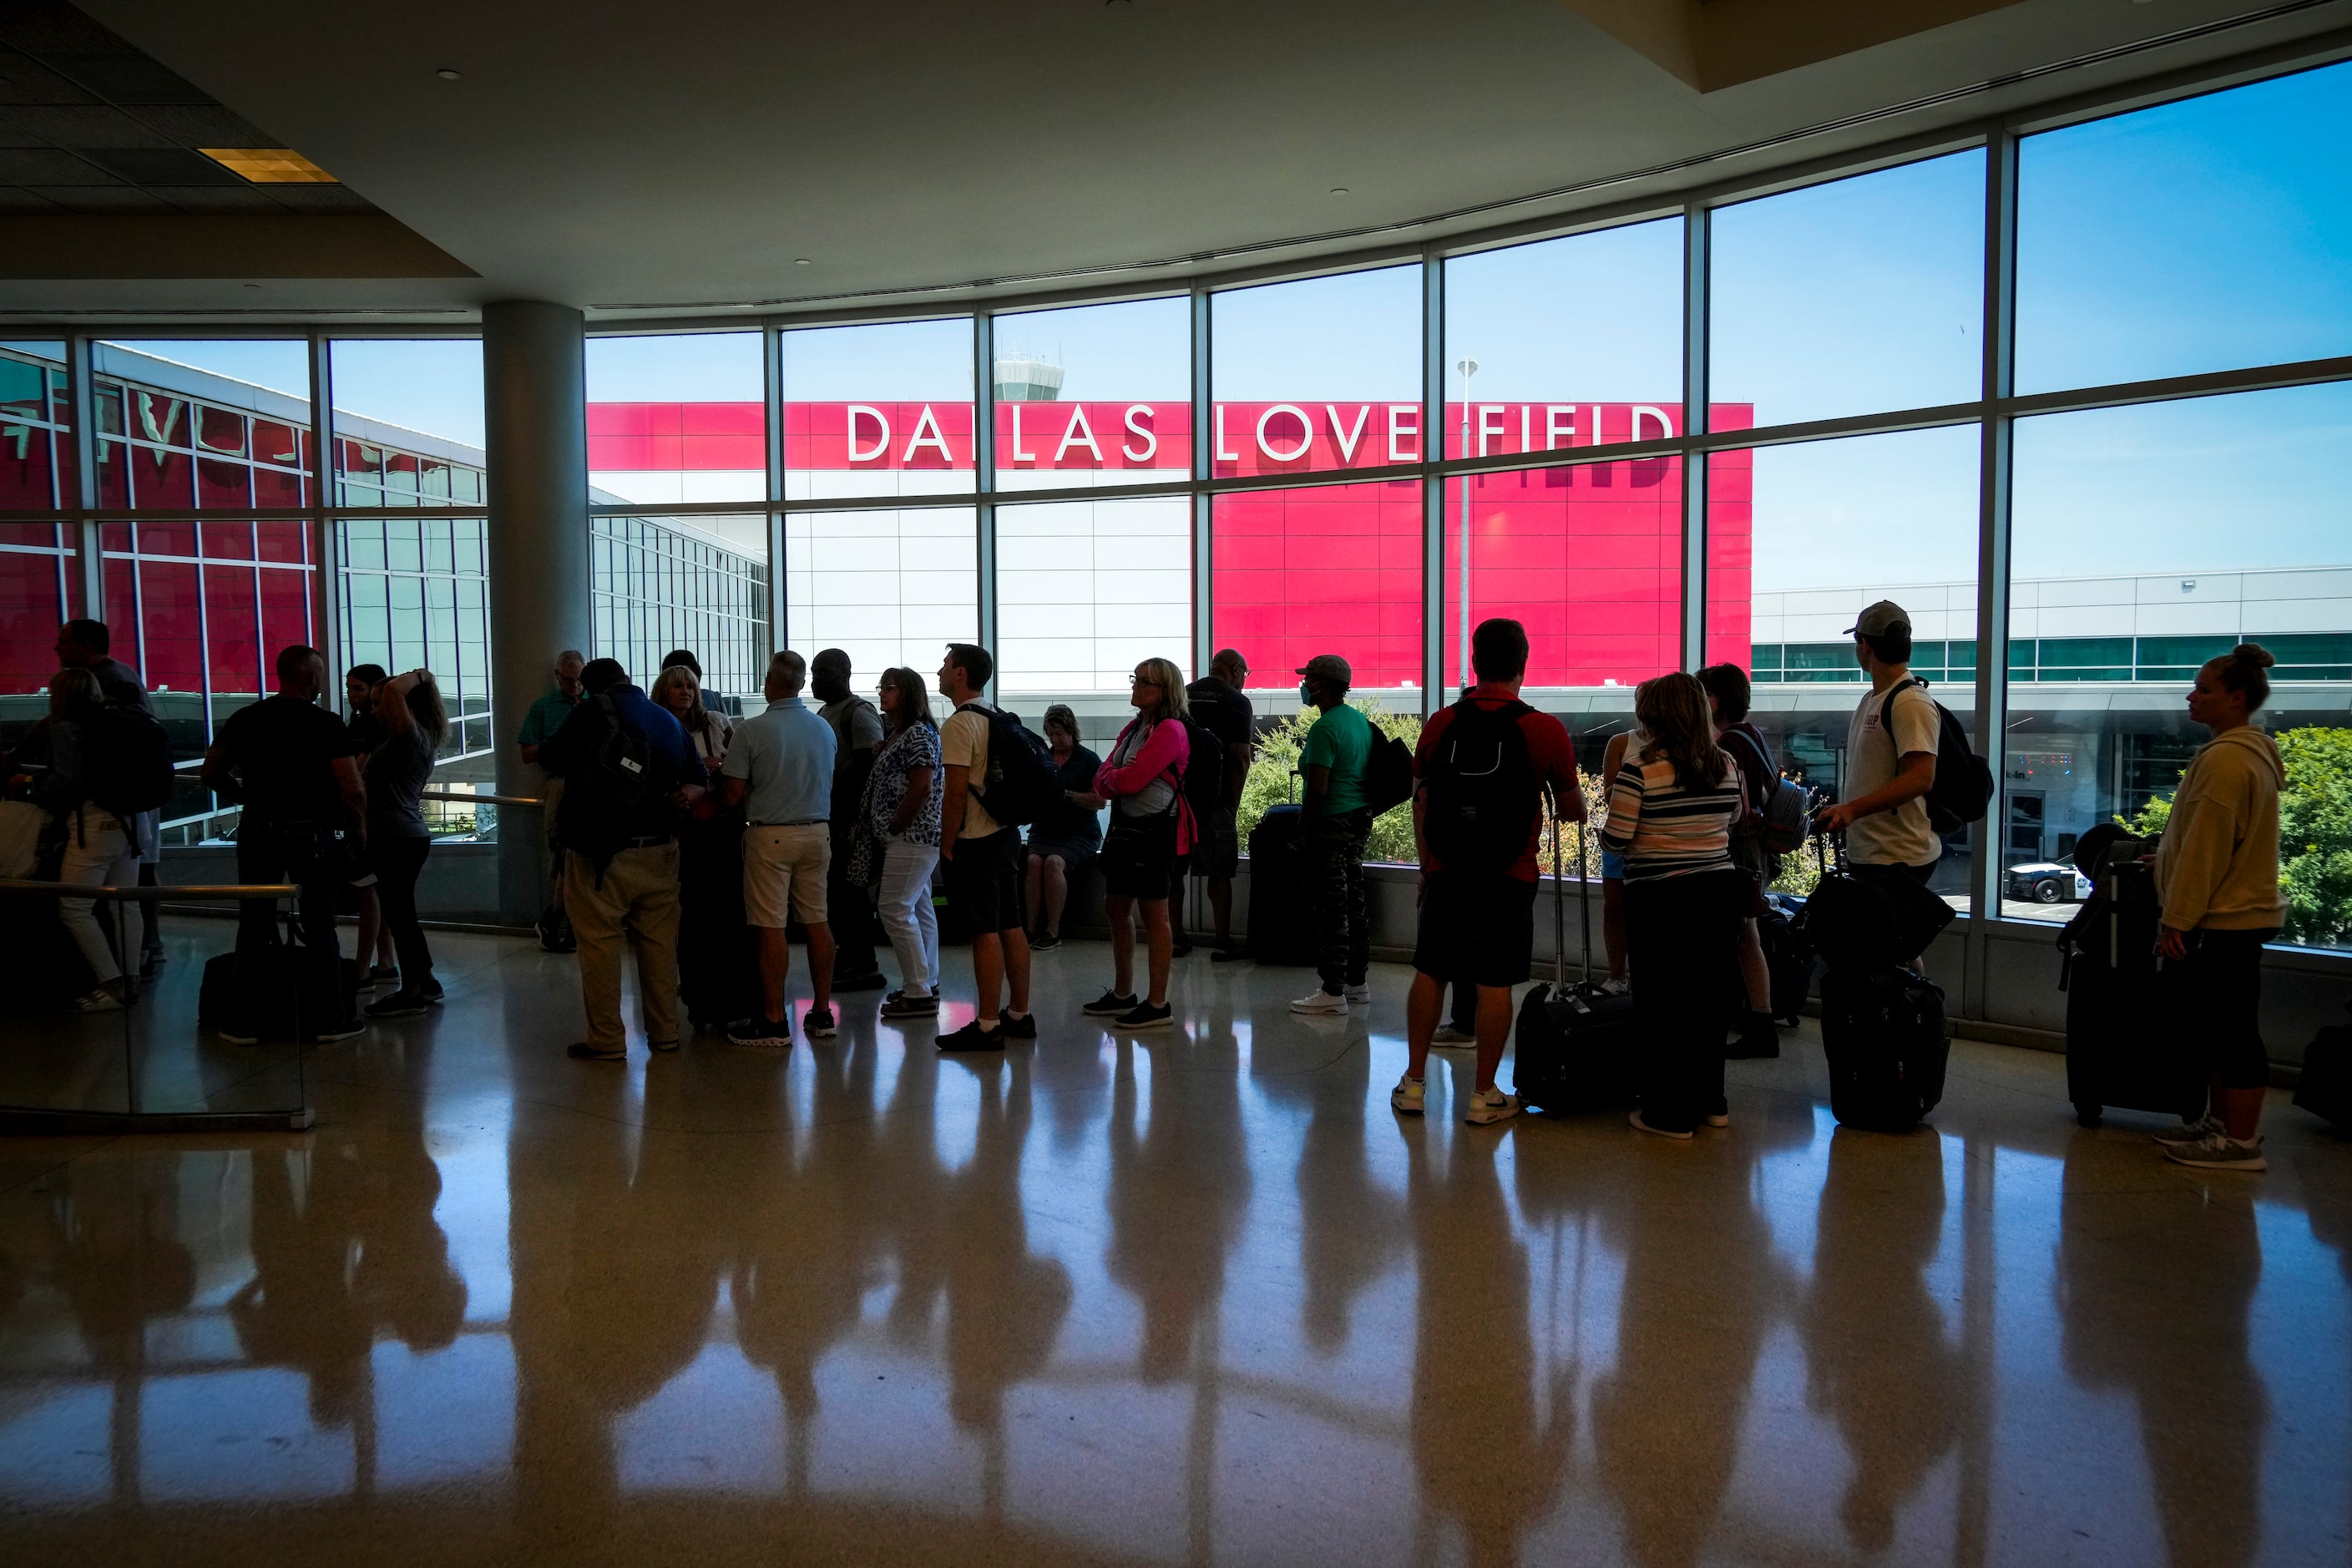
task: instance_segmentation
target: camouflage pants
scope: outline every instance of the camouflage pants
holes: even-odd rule
[[[1337,813],[1309,813],[1303,826],[1303,861],[1307,880],[1307,894],[1316,929],[1318,968],[1326,990],[1365,983],[1370,961],[1370,920],[1362,864],[1372,820],[1369,808]]]

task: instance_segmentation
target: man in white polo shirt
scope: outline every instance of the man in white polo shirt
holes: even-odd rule
[[[827,921],[826,887],[831,856],[829,819],[836,742],[833,729],[800,695],[806,679],[807,665],[799,654],[785,650],[772,656],[765,680],[766,710],[738,725],[720,772],[725,801],[746,808],[747,825],[742,851],[746,920],[759,931],[762,1016],[730,1026],[730,1037],[740,1045],[787,1050],[792,1043],[785,993],[790,963],[787,921],[796,917],[806,929],[814,997],[803,1021],[804,1032],[812,1040],[836,1033],[830,1003],[835,946]]]

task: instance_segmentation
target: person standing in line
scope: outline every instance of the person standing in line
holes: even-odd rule
[[[1185,689],[1192,721],[1213,735],[1223,746],[1221,809],[1197,826],[1200,837],[1191,854],[1188,870],[1192,878],[1205,878],[1213,921],[1213,962],[1231,962],[1245,956],[1232,938],[1233,886],[1239,862],[1238,811],[1251,762],[1255,726],[1255,709],[1244,691],[1250,668],[1241,652],[1229,647],[1215,653],[1207,674]],[[1189,952],[1191,945],[1183,932],[1181,903],[1174,907],[1177,953]]]
[[[745,808],[743,895],[747,918],[758,932],[761,1012],[730,1028],[730,1038],[741,1045],[788,1050],[792,1043],[786,992],[790,963],[787,921],[796,917],[805,929],[813,998],[802,1023],[809,1039],[829,1037],[837,1031],[831,1004],[835,953],[828,917],[827,888],[831,857],[831,790],[835,763],[834,731],[801,697],[808,671],[803,656],[786,649],[772,656],[763,686],[768,707],[739,727],[720,775],[727,803]]]
[[[698,1029],[719,1029],[754,1012],[756,955],[742,908],[741,814],[708,792],[690,807],[679,830],[679,988],[690,1025]],[[734,727],[726,715],[707,707],[698,676],[684,663],[667,666],[650,689],[653,703],[675,718],[708,774],[716,778],[730,746]]]
[[[1120,732],[1095,779],[1095,794],[1111,802],[1111,826],[1102,851],[1106,910],[1114,960],[1114,983],[1108,992],[1082,1010],[1089,1016],[1115,1016],[1118,1027],[1129,1030],[1160,1028],[1173,1024],[1166,993],[1173,954],[1170,910],[1176,862],[1192,845],[1192,823],[1181,785],[1189,753],[1186,692],[1177,666],[1162,658],[1139,663],[1131,679],[1131,700],[1138,714]],[[1148,945],[1149,993],[1139,1002],[1133,991],[1135,912],[1140,906]]]
[[[1475,1080],[1465,1120],[1485,1125],[1518,1114],[1523,1102],[1500,1089],[1496,1079],[1512,1024],[1512,988],[1530,978],[1546,799],[1562,822],[1580,825],[1586,814],[1571,742],[1562,722],[1519,700],[1530,647],[1525,627],[1514,619],[1483,621],[1472,634],[1472,663],[1478,683],[1455,704],[1427,721],[1415,756],[1414,833],[1422,873],[1413,976],[1407,1005],[1409,1065],[1391,1095],[1392,1109],[1406,1115],[1423,1113],[1427,1059],[1444,1007],[1445,984],[1467,975],[1476,986]]]
[[[877,753],[870,779],[868,828],[884,845],[878,890],[880,918],[900,969],[901,986],[884,999],[879,1016],[888,1020],[937,1016],[940,968],[937,912],[931,890],[932,875],[938,862],[944,782],[940,739],[923,676],[908,668],[887,668],[877,687],[877,700],[888,737]]]
[[[153,714],[151,698],[138,672],[110,654],[110,632],[104,622],[82,617],[63,624],[54,647],[60,668],[85,668],[98,680],[103,700]],[[162,810],[142,811],[131,817],[138,861],[137,886],[157,886]],[[139,977],[149,981],[167,958],[160,936],[160,904],[152,900],[140,901],[142,934]]]
[[[2287,909],[2279,879],[2279,798],[2285,774],[2276,744],[2252,721],[2268,698],[2272,654],[2250,642],[2202,666],[2189,699],[2189,717],[2211,732],[2181,777],[2153,863],[2160,911],[2158,952],[2165,965],[2160,982],[2179,1003],[2175,1010],[2187,1040],[2206,1058],[2210,1071],[2209,1106],[2203,1118],[2156,1137],[2168,1159],[2187,1166],[2258,1173],[2265,1170],[2259,1127],[2269,1078],[2267,1053],[2260,1030],[2263,947],[2283,929]]]
[[[365,970],[362,985],[372,987],[398,982],[397,950],[383,916],[377,890],[378,877],[371,866],[356,858],[349,863],[350,883],[358,901],[356,958]],[[361,761],[363,775],[367,761],[386,739],[375,709],[375,689],[390,677],[384,667],[371,662],[353,666],[345,676],[346,731],[352,754]]]
[[[1625,912],[1623,854],[1609,848],[1604,839],[1601,845],[1599,871],[1602,895],[1602,934],[1608,975],[1601,988],[1604,994],[1622,995],[1631,992]],[[1606,800],[1629,752],[1637,756],[1649,746],[1649,737],[1637,726],[1612,736],[1604,747],[1601,771],[1604,811]]]
[[[992,655],[974,644],[950,644],[939,673],[940,689],[956,707],[940,731],[946,778],[942,806],[941,851],[951,904],[971,921],[977,1008],[974,1019],[937,1041],[944,1051],[1003,1049],[1007,1039],[1034,1039],[1037,1026],[1030,1008],[1031,960],[1023,906],[1020,833],[991,817],[984,804],[991,745],[989,715],[979,699],[994,674]],[[1007,992],[1000,1016],[1000,986]]]
[[[1025,905],[1033,929],[1030,943],[1033,952],[1049,952],[1062,945],[1060,931],[1067,898],[1068,879],[1096,859],[1103,842],[1098,815],[1106,801],[1095,792],[1095,778],[1102,764],[1100,757],[1079,742],[1079,725],[1073,710],[1065,704],[1049,705],[1043,719],[1043,731],[1052,755],[1062,793],[1062,804],[1027,828]]]
[[[296,883],[304,964],[311,971],[308,995],[343,997],[336,914],[343,862],[334,837],[341,828],[362,853],[366,847],[366,799],[362,775],[344,725],[318,704],[328,676],[317,650],[294,644],[276,656],[277,694],[232,713],[205,753],[202,776],[205,785],[242,806],[236,837],[237,879],[245,884]],[[276,904],[258,899],[240,905],[233,1010],[217,1032],[229,1044],[257,1044],[260,988],[265,984],[264,953],[276,941]],[[308,1030],[315,1041],[340,1040],[360,1033],[365,1022],[337,1008]]]
[[[106,787],[95,730],[106,703],[100,682],[87,667],[60,668],[48,682],[47,713],[17,750],[13,764],[28,769],[26,795],[65,827],[65,842],[57,880],[62,885],[102,886],[121,884],[135,875],[137,850],[134,824],[129,817],[100,805],[96,797]],[[70,1005],[81,1012],[117,1011],[126,1005],[132,987],[121,968],[105,922],[97,915],[95,899],[59,899],[55,906],[58,921],[74,941],[96,984]]]
[[[871,894],[848,879],[849,840],[886,728],[875,705],[852,690],[853,663],[845,649],[830,648],[819,651],[811,666],[811,686],[821,705],[816,711],[835,731],[836,748],[831,798],[835,805],[827,899],[835,952],[832,986],[835,993],[882,989],[887,983],[878,965]]]
[[[1628,1120],[1640,1131],[1686,1142],[1699,1124],[1727,1127],[1721,1001],[1737,972],[1737,935],[1747,885],[1731,860],[1730,828],[1743,810],[1742,782],[1736,760],[1717,743],[1703,687],[1690,674],[1676,672],[1643,680],[1635,691],[1636,717],[1650,741],[1626,760],[1611,789],[1603,843],[1624,856],[1629,957],[1643,967],[1643,983],[1633,991],[1643,1045],[1639,1108]]]
[[[1738,937],[1738,956],[1747,1009],[1728,1055],[1742,1059],[1779,1057],[1778,1028],[1771,1012],[1771,981],[1758,924],[1766,909],[1764,892],[1780,873],[1780,858],[1765,848],[1757,835],[1777,785],[1778,769],[1769,742],[1748,719],[1752,689],[1747,673],[1735,664],[1721,663],[1702,668],[1696,676],[1707,694],[1718,744],[1737,761],[1741,773],[1744,810],[1730,837],[1734,863],[1754,888]]]
[[[1855,658],[1872,683],[1850,721],[1842,801],[1822,808],[1812,819],[1818,832],[1843,832],[1851,870],[1861,880],[1929,882],[1943,845],[1931,826],[1925,798],[1935,780],[1940,736],[1940,718],[1926,687],[1908,674],[1914,631],[1906,611],[1891,601],[1878,601],[1865,609],[1849,632],[1855,639]]]
[[[581,669],[583,699],[538,750],[538,762],[566,783],[556,824],[565,878],[565,905],[577,942],[588,1038],[566,1048],[575,1060],[625,1061],[626,1035],[621,1014],[622,969],[628,954],[635,956],[641,1011],[649,1047],[656,1052],[677,1050],[681,1043],[677,953],[679,886],[677,835],[681,816],[706,793],[708,774],[675,718],[654,705],[614,658],[597,658]]]
[[[574,952],[577,944],[566,911],[566,875],[557,830],[564,785],[562,776],[549,770],[542,778],[540,797],[546,853],[542,869],[549,890],[547,905],[536,923],[542,950],[558,952]],[[556,733],[583,700],[584,656],[574,648],[560,652],[551,667],[551,688],[532,702],[518,735],[518,753],[525,766],[544,768],[540,756],[544,743]]]
[[[421,668],[380,682],[373,692],[381,741],[365,761],[369,856],[384,926],[390,932],[399,959],[397,989],[365,1009],[370,1018],[419,1016],[442,1000],[445,990],[434,977],[431,952],[416,912],[416,887],[432,842],[422,811],[422,795],[430,779],[437,749],[449,730],[446,711],[431,672]]]
[[[1299,668],[1301,701],[1322,711],[1302,747],[1300,764],[1305,778],[1301,859],[1318,938],[1319,989],[1290,1002],[1291,1012],[1313,1016],[1344,1016],[1351,1003],[1369,1002],[1370,923],[1362,866],[1372,819],[1363,784],[1373,736],[1369,720],[1345,700],[1352,680],[1351,666],[1340,656],[1322,653]]]

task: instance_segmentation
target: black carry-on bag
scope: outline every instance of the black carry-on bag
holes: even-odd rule
[[[1513,1092],[1528,1105],[1554,1115],[1629,1107],[1637,1100],[1637,1035],[1633,997],[1604,994],[1591,978],[1591,931],[1584,837],[1580,826],[1578,879],[1582,939],[1581,980],[1573,987],[1566,981],[1564,867],[1559,852],[1559,822],[1555,811],[1552,826],[1555,897],[1555,980],[1538,984],[1524,999],[1517,1020]]]
[[[1949,1058],[1943,991],[1931,981],[1881,952],[1923,951],[1927,938],[1919,931],[1938,923],[1930,918],[1893,921],[1873,938],[1842,927],[1850,915],[1841,905],[1863,902],[1874,889],[1856,885],[1842,868],[1832,873],[1825,840],[1819,841],[1823,875],[1806,908],[1808,936],[1830,935],[1821,983],[1822,1030],[1833,1115],[1841,1125],[1868,1131],[1900,1133],[1913,1129],[1940,1100]],[[1838,911],[1840,925],[1821,932],[1817,921],[1829,910]]]
[[[358,962],[338,955],[336,969],[338,995],[320,990],[316,971],[306,963],[299,918],[289,911],[273,917],[271,940],[259,957],[262,975],[250,1020],[270,1039],[305,1038],[319,1029],[358,1016],[358,991],[362,976]],[[236,954],[234,950],[208,958],[201,973],[197,1019],[201,1026],[216,1028],[236,1020]]]
[[[1247,912],[1247,951],[1254,961],[1273,965],[1313,965],[1316,961],[1316,938],[1307,895],[1303,844],[1303,807],[1288,803],[1270,806],[1252,830],[1248,844],[1250,882]]]
[[[2330,1122],[2339,1133],[2352,1134],[2352,1023],[2341,1023],[2319,1028],[2305,1053],[2299,1084],[2294,1097],[2294,1104]]]
[[[2096,1128],[2107,1108],[2144,1110],[2194,1121],[2205,1110],[2206,1076],[2191,1057],[2169,996],[2171,986],[2155,949],[2160,916],[2152,869],[2139,861],[2148,842],[2094,827],[2076,856],[2093,879],[2094,895],[2060,934],[2061,989],[2065,993],[2068,1093],[2080,1126]]]

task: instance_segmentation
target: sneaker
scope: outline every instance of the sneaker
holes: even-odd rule
[[[259,1044],[260,1033],[257,1026],[242,1023],[216,1025],[215,1034],[224,1043],[237,1046],[253,1046]]]
[[[420,993],[402,987],[365,1008],[366,1016],[371,1018],[385,1018],[419,1016],[429,1011],[433,1000]]]
[[[567,1047],[567,1056],[573,1059],[605,1062],[624,1062],[626,1058],[625,1047],[602,1047],[586,1041],[573,1043]]]
[[[1400,1114],[1421,1115],[1425,1111],[1426,1081],[1408,1076],[1402,1077],[1391,1091],[1391,1101],[1392,1110]]]
[[[70,1005],[77,1011],[87,1013],[121,1010],[124,1006],[123,1001],[111,984],[102,984],[90,991],[74,999]]]
[[[1171,956],[1176,957],[1189,957],[1194,950],[1194,944],[1189,940],[1171,942]]]
[[[312,1043],[332,1043],[354,1037],[364,1032],[367,1025],[363,1018],[354,1017],[311,1031],[307,1038]]]
[[[940,1005],[939,999],[935,994],[908,998],[902,993],[894,994],[884,1001],[878,1016],[885,1020],[937,1016]]]
[[[863,973],[834,980],[831,989],[835,994],[861,992],[887,988],[887,977],[879,969]]]
[[[1116,1022],[1119,1028],[1129,1030],[1147,1030],[1171,1026],[1173,1021],[1172,1005],[1165,1003],[1156,1005],[1145,1003],[1118,1016]]]
[[[1031,938],[1029,944],[1032,952],[1038,952],[1054,951],[1063,945],[1063,941],[1057,934],[1047,933]]]
[[[1008,1012],[1002,1016],[1000,1022],[1001,1031],[1007,1039],[1023,1039],[1034,1040],[1037,1037],[1037,1026],[1034,1011],[1016,1016]]]
[[[938,1038],[937,1047],[941,1052],[1000,1051],[1004,1048],[1004,1032],[1001,1026],[995,1030],[984,1029],[975,1017],[957,1030]]]
[[[1082,1008],[1083,1013],[1089,1016],[1117,1016],[1130,1011],[1138,1005],[1140,999],[1134,994],[1122,994],[1107,990],[1103,995]]]
[[[1212,963],[1221,963],[1244,961],[1250,956],[1245,949],[1238,945],[1218,947],[1211,952]]]
[[[729,1025],[727,1031],[730,1043],[751,1048],[788,1050],[792,1043],[788,1022],[755,1016]]]
[[[1727,1110],[1712,1112],[1705,1117],[1705,1124],[1711,1129],[1720,1130],[1727,1128],[1731,1122]]]
[[[381,965],[370,968],[365,978],[365,984],[372,986],[396,985],[399,979],[399,971],[395,965]]]
[[[2165,1146],[2166,1158],[2186,1166],[2256,1173],[2265,1172],[2268,1166],[2261,1150],[2259,1138],[2241,1142],[2218,1131],[2191,1144]]]
[[[1475,1045],[1475,1033],[1465,1032],[1450,1024],[1439,1026],[1433,1035],[1431,1044],[1434,1047],[1467,1047]]]
[[[1370,1000],[1369,984],[1354,984],[1347,985],[1343,988],[1343,999],[1350,1005],[1368,1005]]]
[[[1597,989],[1601,994],[1611,996],[1622,996],[1631,994],[1630,981],[1622,978],[1612,978],[1601,984]]]
[[[1307,1016],[1344,1016],[1348,1010],[1348,1002],[1344,995],[1331,994],[1319,989],[1304,996],[1292,1000],[1289,1004],[1290,1012]]]
[[[418,993],[428,1004],[438,1005],[446,999],[446,989],[436,981],[429,980],[423,986],[416,988]]]
[[[1655,1127],[1644,1121],[1639,1110],[1629,1114],[1629,1125],[1639,1131],[1652,1135],[1676,1141],[1690,1141],[1693,1136],[1692,1132],[1685,1131],[1677,1131]]]
[[[1499,1121],[1519,1114],[1524,1108],[1524,1102],[1517,1097],[1504,1093],[1497,1088],[1474,1093],[1465,1110],[1465,1121],[1472,1124],[1484,1125]]]
[[[2209,1114],[2198,1120],[2184,1123],[2179,1127],[2160,1131],[2152,1135],[2153,1141],[2160,1146],[2185,1146],[2201,1142],[2207,1138],[2225,1131],[2224,1123],[2216,1116]]]
[[[551,910],[544,912],[535,923],[542,951],[560,952],[571,951],[572,947],[564,922],[556,911]]]
[[[830,1006],[822,1008],[812,1006],[804,1013],[803,1023],[804,1034],[811,1039],[831,1037],[838,1032],[835,1016]]]
[[[675,1053],[681,1048],[682,1041],[676,1039],[668,1040],[648,1040],[649,1050],[656,1054]]]

